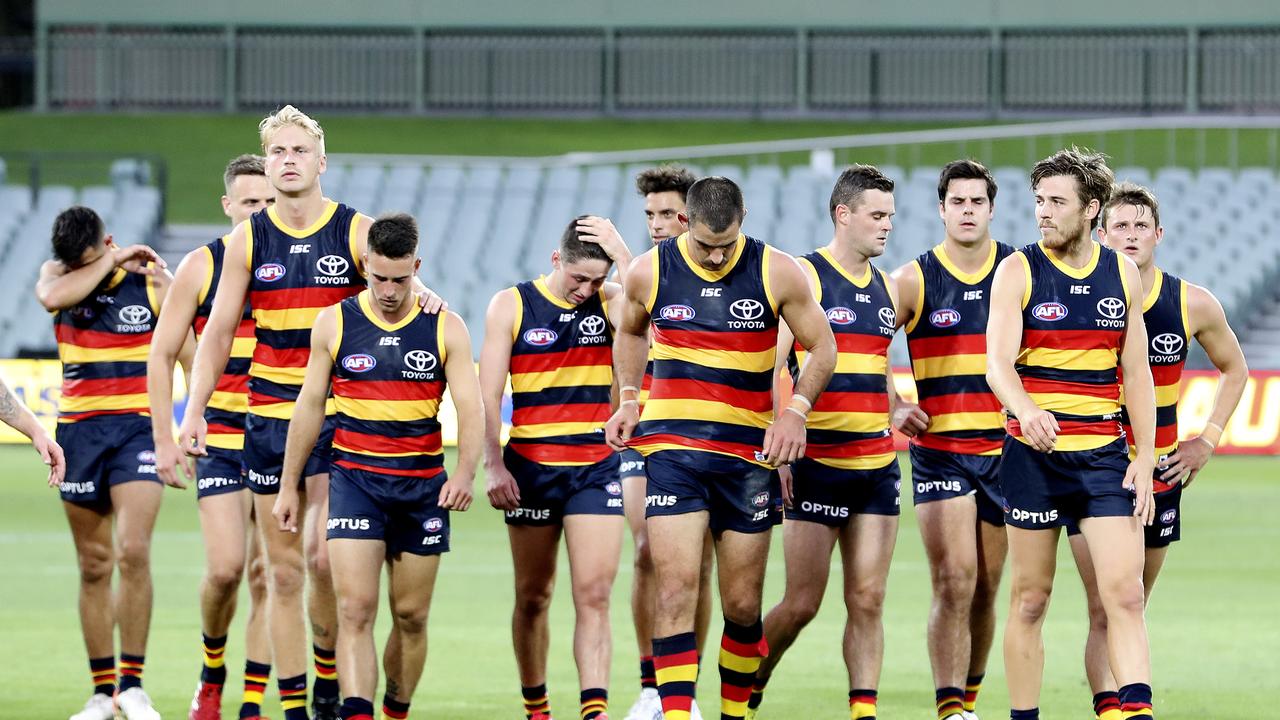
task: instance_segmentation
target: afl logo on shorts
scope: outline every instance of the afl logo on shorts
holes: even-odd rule
[[[332,277],[341,275],[347,272],[349,265],[348,261],[340,256],[334,255],[325,255],[317,260],[316,265],[317,270],[325,275]]]
[[[879,319],[884,326],[890,328],[894,328],[896,324],[896,313],[892,307],[882,307],[878,313]]]
[[[528,344],[541,347],[549,345],[555,342],[559,335],[555,331],[544,328],[535,328],[526,331],[523,336],[524,341]]]
[[[274,282],[281,279],[285,276],[286,270],[283,265],[276,263],[270,263],[260,266],[255,272],[255,277],[260,281],[268,283]]]
[[[370,355],[366,354],[355,354],[346,356],[342,360],[342,365],[346,370],[357,373],[362,373],[373,369],[376,365],[376,359]]]
[[[434,355],[424,350],[413,350],[406,353],[403,358],[404,364],[412,370],[419,372],[429,372],[435,368],[437,364],[437,360]]]
[[[857,317],[856,313],[850,308],[839,306],[827,310],[826,315],[830,323],[835,325],[846,326],[852,324],[856,321]]]
[[[768,505],[770,496],[768,491],[757,493],[753,498],[751,503],[758,508],[763,508]]]
[[[151,463],[155,462],[155,452],[150,450],[145,450],[138,453],[136,457],[139,462],[147,463]]]
[[[1064,319],[1068,313],[1067,309],[1063,304],[1056,302],[1049,302],[1045,303],[1041,303],[1033,307],[1032,314],[1036,319],[1047,322],[1055,322]]]
[[[1161,524],[1171,524],[1175,520],[1177,513],[1177,509],[1169,509],[1162,514],[1160,518]]]
[[[959,312],[950,308],[944,308],[932,312],[929,317],[929,321],[934,327],[941,328],[948,328],[956,325],[961,321],[961,316]]]
[[[605,489],[608,494],[616,496],[622,494],[622,488],[620,482],[616,481],[610,481],[605,487]]]
[[[1159,355],[1172,355],[1180,352],[1183,346],[1184,342],[1181,336],[1173,333],[1163,333],[1153,337],[1151,341],[1152,350]]]
[[[579,324],[579,329],[585,336],[597,336],[604,332],[605,322],[603,318],[598,315],[589,315],[581,320]]]
[[[743,320],[754,320],[759,318],[763,315],[764,309],[762,303],[756,300],[748,298],[735,301],[730,305],[730,313],[736,318]]]
[[[441,518],[433,517],[423,522],[423,527],[425,531],[434,533],[441,531],[443,527],[443,522]]]
[[[660,311],[660,317],[665,320],[674,321],[686,321],[691,320],[695,317],[695,313],[694,309],[686,305],[677,304],[664,306]]]

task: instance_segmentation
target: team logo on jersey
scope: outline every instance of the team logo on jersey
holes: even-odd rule
[[[883,307],[879,310],[878,315],[880,320],[883,325],[888,328],[894,328],[896,325],[896,313],[892,307]]]
[[[584,335],[591,336],[598,336],[602,334],[605,328],[605,321],[600,315],[589,315],[581,320],[579,324],[579,329]]]
[[[695,313],[694,309],[686,305],[679,304],[663,306],[660,311],[660,318],[672,321],[684,321],[691,320],[695,317]]]
[[[425,531],[433,533],[441,531],[443,528],[443,520],[437,517],[433,517],[423,522],[423,527]]]
[[[269,263],[261,266],[255,271],[255,277],[260,281],[268,283],[274,282],[283,278],[286,274],[286,270],[284,266],[278,263]]]
[[[1151,343],[1152,350],[1157,354],[1162,355],[1174,355],[1182,350],[1184,342],[1182,337],[1174,333],[1163,333],[1153,337]]]
[[[770,495],[768,491],[764,491],[755,495],[752,500],[753,507],[761,508],[765,507],[769,504]]]
[[[938,328],[948,328],[957,325],[961,319],[960,313],[956,310],[949,308],[944,308],[933,311],[930,315],[929,320],[932,325]]]
[[[325,255],[317,260],[316,265],[317,270],[325,275],[332,277],[339,276],[345,274],[349,268],[349,263],[345,258],[335,255]]]
[[[1098,301],[1097,306],[1097,310],[1103,317],[1114,320],[1122,318],[1125,314],[1126,308],[1123,301],[1114,297],[1105,297]]]
[[[1032,316],[1042,321],[1049,322],[1055,322],[1064,319],[1068,313],[1066,306],[1057,302],[1048,302],[1038,304],[1032,308]]]
[[[541,347],[549,345],[557,341],[558,335],[555,331],[545,328],[533,328],[525,332],[523,336],[524,341],[528,344]]]
[[[621,495],[622,489],[620,482],[616,481],[610,481],[605,487],[605,489],[608,494],[616,496]]]
[[[403,360],[405,365],[411,369],[418,372],[429,372],[437,367],[437,358],[429,352],[424,350],[411,350],[404,355]]]
[[[856,313],[852,309],[842,306],[827,309],[826,315],[830,323],[837,325],[844,326],[852,324],[856,321],[857,317]]]
[[[371,370],[377,365],[376,360],[373,356],[366,354],[352,354],[344,357],[341,362],[343,367],[347,370],[352,372],[361,373]]]
[[[763,315],[764,309],[763,304],[756,300],[747,298],[749,299],[740,299],[731,303],[729,310],[734,317],[744,321],[755,320],[759,318]]]
[[[1171,524],[1175,520],[1177,513],[1177,509],[1169,509],[1162,514],[1160,518],[1161,524]]]
[[[122,323],[129,325],[141,325],[150,321],[152,317],[152,312],[148,307],[141,305],[130,305],[119,309],[119,318]]]

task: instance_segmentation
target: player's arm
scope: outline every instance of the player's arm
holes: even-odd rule
[[[763,450],[768,464],[774,467],[795,461],[803,456],[805,448],[805,427],[808,414],[817,398],[826,387],[834,370],[837,356],[835,341],[828,319],[815,298],[810,283],[797,261],[789,255],[769,248],[771,269],[766,279],[776,303],[781,320],[786,322],[797,343],[806,350],[806,357],[799,369],[792,395],[784,409],[766,431]]]
[[[585,242],[590,242],[600,245],[619,270],[618,277],[619,281],[623,281],[623,275],[632,262],[633,257],[625,241],[609,219],[596,216],[589,216],[579,221],[577,225],[578,239]]]
[[[441,318],[444,323],[445,355],[444,372],[457,417],[457,457],[454,470],[441,492],[438,506],[451,510],[466,511],[472,503],[474,481],[485,435],[484,406],[472,354],[469,332],[464,322],[456,313],[448,312]]]
[[[318,312],[311,334],[311,347],[303,383],[298,395],[293,414],[289,422],[279,492],[272,513],[277,519],[282,531],[297,532],[300,509],[299,488],[307,459],[315,446],[323,425],[333,366],[333,350],[337,334],[336,306],[330,306]]]
[[[634,259],[623,274],[623,295],[619,303],[619,319],[615,330],[613,352],[614,376],[619,388],[620,405],[605,426],[606,440],[618,452],[625,449],[639,421],[639,389],[642,385],[648,350],[648,328],[650,323],[649,298],[655,289],[654,264],[651,250]]]
[[[236,330],[243,314],[250,281],[245,223],[241,223],[228,237],[216,296],[191,368],[187,402],[179,434],[179,446],[187,454],[206,455],[205,444],[207,427],[203,416],[217,382],[224,371],[232,348]]]
[[[45,308],[51,312],[73,307],[90,295],[115,268],[122,267],[130,272],[151,275],[164,268],[164,261],[147,245],[134,245],[119,249],[113,242],[106,242],[105,253],[92,263],[73,269],[56,260],[47,261],[42,265],[35,289],[37,298]]]
[[[888,278],[887,285],[890,296],[894,303],[896,328],[903,328],[918,311],[917,298],[921,286],[918,263],[913,262],[900,268]],[[889,401],[891,425],[907,437],[915,437],[928,429],[929,417],[916,403],[905,400],[897,392],[892,364],[888,363],[886,369],[886,379]]]
[[[901,328],[911,323],[920,309],[917,305],[922,282],[920,265],[914,260],[900,267],[891,274],[890,279],[896,289],[897,304],[896,321],[897,328]]]
[[[1244,391],[1248,376],[1247,363],[1236,336],[1227,321],[1224,310],[1215,296],[1205,288],[1188,283],[1186,287],[1190,332],[1204,349],[1210,360],[1221,373],[1211,411],[1204,430],[1197,436],[1179,444],[1177,450],[1168,458],[1167,468],[1160,478],[1168,481],[1187,473],[1183,485],[1189,485],[1207,462],[1221,439],[1226,424],[1234,413]]]
[[[367,271],[365,267],[363,258],[367,256],[368,240],[368,232],[374,220],[368,216],[358,213],[353,244],[351,248],[352,254],[357,264],[357,268],[361,275],[367,279]],[[448,303],[440,296],[424,284],[422,280],[415,275],[412,279],[412,287],[420,307],[432,315],[448,310]]]
[[[187,346],[198,303],[198,297],[208,262],[207,255],[202,249],[187,254],[177,267],[173,283],[166,293],[153,333],[147,365],[147,383],[157,474],[166,485],[181,488],[186,488],[183,478],[194,478],[192,463],[181,451],[175,440],[173,429],[173,381],[175,366]]]
[[[31,439],[33,446],[40,455],[44,463],[49,466],[48,482],[51,487],[60,485],[65,474],[65,458],[61,447],[54,441],[29,408],[12,392],[4,381],[0,378],[0,420]]]
[[[492,506],[502,510],[515,509],[519,504],[519,490],[514,478],[506,468],[502,458],[501,435],[501,414],[502,400],[509,373],[519,299],[515,291],[506,288],[493,297],[487,310],[485,336],[481,351],[479,365],[479,385],[484,419],[483,434],[483,456],[487,479],[486,492]]]
[[[997,268],[993,280],[986,336],[987,356],[986,378],[989,386],[1008,412],[1018,420],[1024,437],[1033,448],[1042,452],[1052,452],[1060,426],[1052,414],[1038,407],[1025,390],[1014,366],[1020,351],[1023,331],[1022,311],[1023,297],[1029,291],[1024,255],[1016,253],[1003,260]]]
[[[1120,354],[1120,363],[1124,380],[1124,401],[1133,433],[1133,443],[1136,453],[1126,472],[1124,487],[1133,489],[1136,495],[1134,513],[1145,525],[1150,525],[1154,518],[1153,486],[1155,426],[1155,402],[1154,385],[1149,363],[1148,343],[1140,295],[1127,298],[1128,314]],[[1131,295],[1142,288],[1141,277],[1136,265],[1128,256],[1121,255],[1121,268]]]

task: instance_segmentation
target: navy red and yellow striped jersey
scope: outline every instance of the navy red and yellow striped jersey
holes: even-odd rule
[[[154,283],[150,276],[129,272],[117,267],[104,283],[75,306],[55,312],[53,320],[59,356],[63,366],[63,379],[58,422],[69,423],[100,415],[149,415],[146,372],[150,346],[159,306]]]
[[[289,419],[304,377],[310,349],[310,330],[320,310],[358,293],[366,287],[357,256],[356,231],[359,213],[345,205],[329,201],[321,217],[307,229],[297,230],[286,225],[277,214],[275,205],[255,213],[246,223],[246,263],[251,273],[249,299],[255,323],[257,341],[250,370],[249,391],[249,411],[258,416]]]
[[[212,393],[205,414],[208,429],[207,444],[212,447],[236,450],[243,449],[244,421],[248,403],[248,388],[249,372],[256,343],[254,322],[247,302],[236,330],[227,364]],[[197,298],[198,303],[193,323],[195,338],[199,342],[211,313],[225,257],[226,241],[224,237],[207,244],[198,250],[206,256],[206,274]]]
[[[824,247],[799,259],[800,264],[814,279],[815,295],[829,322],[835,338],[837,353],[836,367],[828,385],[816,401],[808,417],[806,457],[828,466],[843,469],[869,470],[883,468],[896,460],[889,420],[889,404],[887,382],[888,350],[896,329],[896,308],[883,272],[869,264],[859,278],[854,276]],[[807,353],[797,342],[792,350],[790,361],[793,381],[798,377],[800,367]]]
[[[762,241],[740,235],[723,269],[707,270],[694,261],[688,249],[688,233],[662,242],[651,252],[654,284],[646,305],[652,317],[653,357],[653,382],[631,445],[644,455],[665,450],[687,451],[689,463],[708,453],[736,457],[764,467],[762,450],[765,430],[772,419],[772,387],[778,327],[777,304],[768,287],[770,249]]]
[[[1159,465],[1178,448],[1178,420],[1177,409],[1182,374],[1190,346],[1191,334],[1187,309],[1187,294],[1186,281],[1157,269],[1153,286],[1144,298],[1143,310],[1149,345],[1148,357],[1155,388],[1156,422],[1155,433],[1155,454]],[[1122,408],[1122,420],[1130,445],[1131,457],[1137,454],[1126,411]],[[1156,492],[1165,492],[1176,486],[1156,477],[1154,487]]]
[[[370,292],[363,292],[336,305],[337,335],[332,350],[334,362],[331,384],[336,415],[333,442],[333,460],[338,466],[386,474],[430,478],[444,471],[441,427],[437,417],[445,386],[444,315],[425,313],[415,301],[406,317],[392,324],[379,318],[370,304]]]
[[[990,293],[996,265],[1016,249],[1006,244],[989,241],[989,255],[983,266],[973,273],[965,273],[950,260],[942,243],[919,256],[912,264],[918,279],[915,314],[905,327],[920,409],[929,416],[929,429],[911,439],[913,444],[930,449],[968,455],[999,455],[1006,435],[1001,402],[990,389],[986,379],[986,329],[990,306]]]
[[[1038,244],[1028,245],[1015,254],[1025,271],[1026,289],[1022,301],[1023,335],[1015,367],[1024,387],[1037,406],[1054,414],[1060,426],[1056,448],[1061,451],[1091,450],[1105,445],[1122,436],[1120,422],[1119,354],[1132,296],[1124,274],[1124,257],[1094,242],[1091,259],[1083,268],[1072,268]],[[1008,433],[1024,442],[1017,419],[1009,419]]]
[[[613,332],[608,320],[606,299],[599,292],[576,306],[554,295],[544,278],[520,283],[507,291],[515,294],[518,311],[512,328],[513,338],[510,361],[512,416],[508,448],[531,461],[547,465],[566,466],[590,465],[608,458],[613,451],[605,442],[603,429],[611,414]]]

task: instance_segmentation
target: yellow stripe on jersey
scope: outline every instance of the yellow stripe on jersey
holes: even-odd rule
[[[147,362],[149,353],[149,344],[142,344],[134,347],[114,348],[95,348],[83,347],[67,343],[58,343],[59,358],[63,364],[79,364],[105,362]]]
[[[929,418],[928,433],[939,433],[968,430],[1000,428],[1004,426],[1005,417],[1003,413],[997,412],[973,413],[958,412],[934,415]]]
[[[511,428],[509,437],[515,439],[533,439],[571,436],[595,433],[601,430],[600,421],[588,422],[540,423],[529,425],[516,425]]]
[[[886,453],[846,458],[823,458],[819,461],[823,466],[846,470],[876,470],[884,467],[897,460],[895,452]]]
[[[214,391],[211,396],[208,404],[208,408],[242,413],[247,411],[248,403],[247,394],[243,393],[223,391]]]
[[[676,360],[709,368],[732,370],[747,373],[773,372],[776,350],[772,349],[756,352],[744,352],[714,349],[692,349],[670,346],[655,342],[653,346],[653,355],[655,360]]]
[[[295,386],[302,386],[305,375],[306,367],[290,368],[279,368],[262,364],[258,362],[252,362],[249,372],[250,376],[279,384]]]
[[[1032,275],[1028,256],[1024,253],[1019,251],[1013,254],[1021,263],[1024,275],[1025,285],[1021,303],[1021,308],[1025,310],[1028,304],[1032,294]]]
[[[254,352],[256,345],[256,337],[234,337],[229,357],[234,358],[251,358]]]
[[[762,284],[765,296],[775,316],[777,313],[778,307],[776,299],[772,292],[770,284],[770,259],[773,252],[770,247],[765,246],[762,259]]]
[[[1176,405],[1180,396],[1180,382],[1176,382],[1169,385],[1155,387],[1155,403],[1157,407],[1164,407]]]
[[[565,367],[555,370],[512,374],[511,381],[513,392],[537,392],[550,387],[610,386],[612,382],[612,368],[606,364],[601,366],[587,366]]]
[[[1033,366],[1051,368],[1068,368],[1075,371],[1104,371],[1117,368],[1117,352],[1113,350],[1087,350],[1040,348],[1031,348],[1023,350],[1018,359],[1018,363]]]
[[[1114,442],[1118,438],[1108,435],[1059,435],[1054,446],[1055,452],[1072,452],[1092,450],[1100,448]],[[1023,437],[1015,438],[1027,445],[1031,444]]]
[[[796,258],[796,259],[808,276],[810,287],[816,302],[821,303],[822,293],[822,286],[816,269],[810,260],[803,257]]]
[[[652,274],[651,287],[648,298],[646,299],[645,306],[648,311],[652,313],[657,296],[660,274],[659,251],[655,248],[650,251],[651,261],[651,268]]]
[[[206,437],[206,446],[222,449],[242,451],[244,446],[244,437],[243,433],[231,433],[227,434],[208,434]]]
[[[962,354],[915,359],[912,363],[913,373],[916,381],[937,378],[944,378],[958,376],[985,376],[988,356],[980,354]]]
[[[1125,266],[1125,255],[1117,252],[1115,256],[1122,286],[1125,296],[1125,304],[1126,308],[1132,307],[1133,303],[1134,295],[1130,288]]]
[[[1082,416],[1101,416],[1113,414],[1119,411],[1119,401],[1073,394],[1057,393],[1033,393],[1028,394],[1038,407],[1058,413]]]
[[[424,400],[414,400],[360,399],[338,396],[333,398],[336,411],[354,419],[373,421],[410,421],[434,418],[438,412],[440,399]]]
[[[910,321],[905,325],[904,329],[907,334],[912,333],[920,320],[923,312],[925,299],[925,283],[923,270],[918,260],[913,260],[908,266],[915,271],[917,278],[917,287],[915,307],[915,311]],[[918,373],[915,377],[919,378]]]
[[[332,445],[334,449],[343,451],[357,455],[361,455],[392,458],[395,457],[408,457],[439,456],[443,454],[443,449],[434,451],[413,451],[398,453],[375,452],[365,448],[349,447],[335,441]]]
[[[329,200],[323,212],[313,224],[303,229],[296,229],[288,225],[279,217],[277,209],[274,205],[268,208],[267,217],[276,228],[281,232],[296,239],[305,239],[318,232],[328,223],[338,208],[338,202]]]
[[[882,355],[848,352],[839,352],[834,373],[843,375],[848,374],[865,374],[884,375],[888,362],[886,356]]]
[[[259,404],[250,408],[248,413],[261,417],[275,419],[291,420],[294,414],[296,402],[292,401],[279,401],[281,402]],[[327,398],[325,406],[325,415],[335,415],[334,398]]]
[[[813,411],[809,414],[806,427],[810,429],[821,430],[835,430],[851,432],[875,432],[883,430],[886,425],[886,412],[850,412],[846,411],[832,412]]]
[[[524,304],[518,288],[512,287],[506,291],[514,296],[515,310],[512,327],[512,336],[513,342],[518,340],[524,312]]]
[[[349,228],[349,249],[350,255],[354,262],[356,270],[363,276],[366,275],[362,260],[363,253],[358,250],[358,239],[357,232],[361,214],[357,212],[352,215]]]
[[[138,408],[147,408],[149,404],[148,395],[144,393],[129,394],[72,396],[62,396],[58,402],[60,412],[70,414],[94,410],[104,411],[127,410]]]
[[[202,305],[205,301],[214,284],[214,262],[212,251],[206,244],[196,250],[204,255],[204,276],[201,287],[197,299],[197,305]],[[225,245],[225,235],[223,241]]]
[[[155,315],[159,315],[161,305],[158,292],[156,276],[150,275],[145,277],[145,288],[151,310]],[[155,268],[155,263],[148,261],[147,268]]]
[[[258,327],[267,330],[296,330],[309,329],[314,326],[316,317],[323,308],[319,307],[310,308],[302,307],[296,307],[279,310],[272,310],[257,308],[253,310],[253,316]]]
[[[729,404],[713,400],[677,399],[650,399],[645,406],[643,419],[647,422],[669,419],[726,423],[742,425],[754,428],[767,427],[773,419],[773,412],[758,412],[742,409]]]

